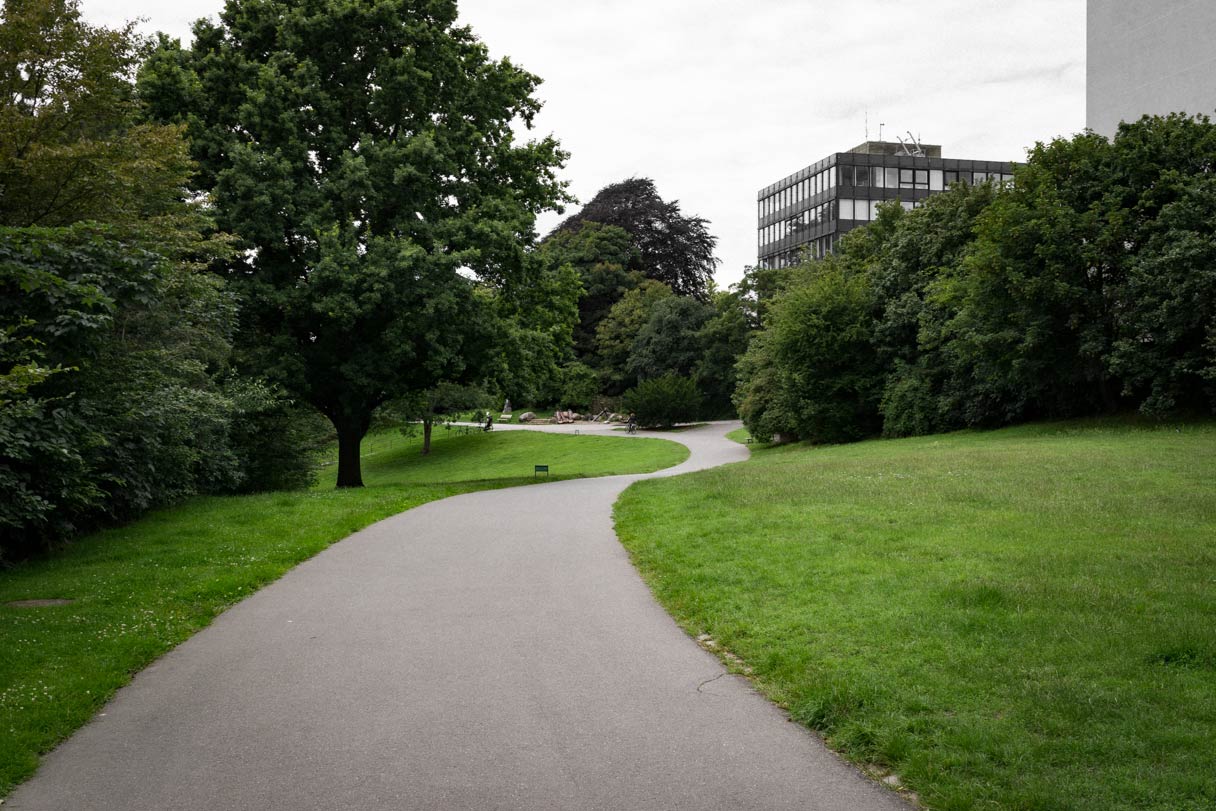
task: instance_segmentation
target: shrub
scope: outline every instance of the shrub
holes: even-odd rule
[[[259,492],[277,490],[302,489],[312,485],[315,479],[317,454],[330,436],[329,425],[320,414],[287,398],[280,390],[260,380],[234,376],[225,387],[225,392],[232,404],[233,414],[229,431],[229,443],[240,464],[241,477],[230,489],[240,492]]]
[[[807,269],[812,274],[781,295],[771,306],[767,334],[754,344],[740,364],[739,408],[747,428],[757,437],[787,434],[814,442],[834,442],[855,440],[878,432],[878,407],[884,379],[872,343],[873,319],[870,313],[870,290],[863,275],[850,272],[835,261],[824,260]]]
[[[595,371],[583,363],[577,362],[572,362],[561,368],[561,390],[559,402],[567,407],[582,410],[588,409],[596,398],[599,386],[599,378]]]
[[[697,418],[702,400],[701,394],[691,379],[671,374],[642,381],[637,386],[624,393],[623,404],[626,409],[635,413],[639,424],[648,427],[670,427],[678,422],[688,422]]]

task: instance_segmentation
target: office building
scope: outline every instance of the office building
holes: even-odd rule
[[[954,183],[1006,182],[1012,179],[1010,162],[950,159],[941,157],[941,146],[899,142],[869,141],[847,152],[835,153],[761,190],[758,194],[758,262],[760,267],[780,267],[797,263],[807,254],[819,258],[832,249],[843,235],[854,228],[865,225],[876,216],[878,205],[894,199],[910,209],[932,194],[942,191]]]
[[[1216,104],[1216,0],[1087,0],[1087,22],[1086,127],[1111,138],[1121,121],[1135,121],[1145,114],[1164,115],[1173,112],[1213,114]]]

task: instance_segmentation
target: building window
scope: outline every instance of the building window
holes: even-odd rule
[[[900,181],[899,186],[901,188],[913,188],[914,178],[914,170],[910,169],[899,169],[899,177]]]
[[[943,171],[935,169],[929,171],[929,187],[930,191],[939,191],[943,190]]]
[[[853,199],[839,199],[840,220],[850,220],[854,219],[853,214]]]

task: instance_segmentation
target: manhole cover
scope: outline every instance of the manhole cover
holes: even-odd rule
[[[5,606],[22,608],[27,607],[40,607],[63,606],[72,604],[74,601],[70,599],[53,598],[49,599],[33,599],[13,601],[6,603]]]

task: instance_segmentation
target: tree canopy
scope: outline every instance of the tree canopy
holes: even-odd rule
[[[495,61],[467,27],[458,26],[455,0],[309,0],[228,0],[217,24],[199,20],[191,49],[164,38],[140,75],[140,92],[159,121],[185,123],[200,170],[198,188],[211,195],[219,226],[241,237],[245,251],[225,272],[244,298],[240,347],[246,358],[318,408],[332,421],[340,439],[339,486],[360,486],[358,447],[376,407],[391,399],[434,388],[440,382],[469,382],[489,362],[498,331],[493,307],[477,286],[509,286],[520,278],[536,214],[565,200],[564,186],[554,175],[566,158],[552,137],[519,142],[513,127],[530,125],[541,104],[532,96],[540,80],[505,59]]]
[[[712,288],[712,278],[718,262],[714,255],[717,239],[708,230],[708,221],[699,217],[682,215],[678,201],[664,201],[659,195],[653,181],[647,178],[632,178],[603,188],[577,213],[560,224],[549,240],[564,232],[575,231],[588,222],[621,228],[631,236],[636,253],[627,267],[669,286],[676,295],[691,296],[707,302]]]
[[[1135,410],[1153,417],[1216,411],[1216,292],[1212,167],[1216,164],[1216,127],[1207,117],[1175,114],[1123,124],[1112,141],[1091,132],[1035,146],[1011,186],[956,186],[911,212],[884,205],[877,221],[844,237],[834,256],[793,270],[766,307],[765,330],[740,366],[742,381],[736,396],[745,420],[757,435],[787,434],[820,440],[852,439],[880,430],[893,436]]]
[[[568,266],[576,273],[581,283],[581,290],[578,299],[578,317],[574,332],[574,346],[580,356],[589,358],[595,351],[596,329],[612,307],[627,291],[636,287],[644,277],[637,271],[628,268],[636,264],[637,252],[628,233],[621,228],[588,222],[577,227],[553,232],[540,243],[535,255],[542,267],[551,271]]]
[[[58,0],[9,0],[0,19],[0,80],[7,88],[0,100],[0,492],[0,560],[41,551],[73,534],[199,492],[227,491],[308,477],[307,446],[270,459],[284,448],[262,417],[281,412],[282,400],[260,381],[232,377],[227,367],[236,304],[222,283],[202,266],[226,252],[222,234],[205,238],[206,211],[182,195],[192,168],[179,126],[146,124],[133,87],[133,71],[145,46],[129,25],[117,30],[91,26],[81,20],[77,3]]]

